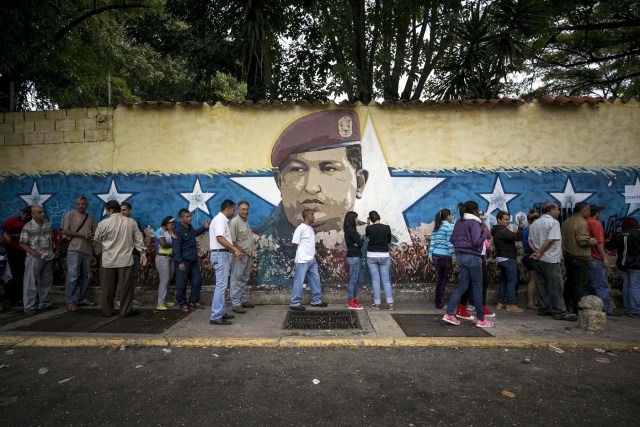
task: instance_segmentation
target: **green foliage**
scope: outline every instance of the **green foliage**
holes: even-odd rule
[[[162,100],[215,102],[236,99],[292,99],[325,100],[345,96],[351,101],[368,102],[375,99],[406,99],[489,98],[548,94],[640,96],[640,0],[599,1],[593,0],[325,0],[318,2],[306,0],[60,0],[44,2],[38,0],[8,1],[0,3],[0,36],[4,41],[0,54],[0,111],[10,109],[9,87],[16,85],[16,109],[107,105],[107,75],[111,74],[112,104],[123,101]]]

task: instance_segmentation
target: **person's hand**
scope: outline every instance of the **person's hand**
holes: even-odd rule
[[[141,253],[140,256],[140,264],[142,267],[146,266],[147,262],[147,256],[143,253]]]
[[[38,252],[34,250],[31,254],[33,258],[40,259],[42,258],[41,254]]]
[[[205,219],[203,225],[205,229],[208,229],[210,224],[209,220],[207,219]]]
[[[598,240],[592,237],[590,238],[589,239],[589,244],[590,246],[594,246],[598,244]]]
[[[184,272],[185,270],[185,265],[184,263],[180,263],[178,266],[179,271]]]
[[[84,234],[82,237],[88,240],[89,240],[93,239],[94,235],[94,233],[90,231],[89,231],[85,233]]]
[[[452,268],[456,266],[456,264],[457,264],[455,259],[452,259],[451,264]]]
[[[241,259],[244,255],[244,253],[239,249],[234,247],[233,250],[234,255],[239,259]]]

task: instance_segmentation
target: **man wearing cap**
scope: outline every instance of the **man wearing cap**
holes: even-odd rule
[[[606,273],[604,243],[604,232],[602,224],[600,222],[600,216],[605,207],[595,204],[589,205],[590,215],[587,222],[590,237],[597,240],[597,245],[591,246],[591,258],[588,264],[588,291],[590,295],[595,295],[602,299],[605,313],[610,316],[620,316],[612,310],[610,298],[609,287],[606,278]]]
[[[113,302],[116,289],[116,279],[121,288],[120,315],[125,316],[140,313],[133,309],[133,273],[134,265],[133,252],[134,248],[140,252],[140,262],[142,266],[146,265],[146,260],[144,244],[135,221],[121,214],[121,205],[115,200],[110,200],[104,205],[108,217],[99,223],[94,234],[94,239],[102,245],[100,277],[101,291],[101,307],[103,316],[110,318],[113,314]]]
[[[272,236],[288,241],[292,238],[294,230],[301,222],[301,214],[304,209],[312,209],[315,213],[315,222],[313,226],[316,232],[341,230],[345,213],[353,209],[356,199],[361,198],[368,178],[368,172],[362,168],[362,157],[359,115],[353,110],[336,109],[316,112],[306,115],[292,122],[281,134],[274,145],[271,158],[272,166],[277,167],[274,177],[281,194],[282,200],[268,219],[256,228],[256,233],[260,235]]]
[[[562,240],[562,250],[565,262],[566,278],[563,295],[567,309],[572,309],[574,314],[577,314],[579,300],[587,294],[588,270],[588,265],[591,258],[591,247],[597,245],[597,240],[590,237],[586,219],[590,217],[590,212],[589,205],[583,201],[575,204],[572,217],[564,221],[561,228]]]

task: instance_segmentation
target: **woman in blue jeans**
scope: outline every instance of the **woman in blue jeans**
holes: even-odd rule
[[[510,312],[519,313],[525,311],[516,305],[516,288],[518,283],[517,256],[516,241],[521,241],[523,237],[523,217],[518,216],[518,228],[515,233],[508,228],[511,218],[508,212],[504,211],[499,211],[497,218],[497,224],[492,228],[491,232],[496,252],[496,260],[500,270],[501,274],[498,297],[497,309],[505,309]]]
[[[357,292],[362,280],[361,262],[363,241],[361,236],[356,229],[358,216],[356,212],[350,211],[345,214],[343,228],[347,250],[346,260],[349,268],[348,295],[347,307],[350,309],[359,310],[364,308],[357,300]]]
[[[450,240],[453,245],[457,255],[457,261],[460,271],[459,277],[460,281],[447,306],[447,313],[443,316],[444,321],[454,325],[460,325],[459,321],[454,314],[462,295],[471,282],[474,301],[483,301],[482,295],[483,277],[481,255],[485,240],[490,238],[489,230],[479,217],[480,212],[478,204],[473,201],[468,201],[458,207],[461,219],[455,225]],[[491,321],[485,319],[481,304],[475,304],[477,319],[476,326],[484,328],[495,326]]]
[[[444,292],[451,268],[453,267],[455,258],[455,252],[453,246],[449,240],[453,231],[452,214],[449,209],[442,209],[436,214],[434,222],[434,228],[431,237],[428,254],[429,260],[434,265],[436,272],[435,305],[437,309],[442,309],[446,308],[444,301]]]
[[[380,215],[375,211],[371,211],[367,220],[366,235],[369,241],[367,255],[367,262],[372,278],[372,284],[374,299],[373,309],[380,309],[381,302],[380,283],[382,281],[387,304],[390,311],[395,310],[391,284],[389,274],[390,262],[389,247],[392,237],[390,226],[380,223]]]

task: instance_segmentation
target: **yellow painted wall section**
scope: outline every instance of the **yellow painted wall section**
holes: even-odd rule
[[[469,106],[465,107],[441,106],[412,108],[358,107],[362,132],[370,118],[390,166],[400,169],[418,170],[539,168],[556,167],[579,168],[636,167],[640,164],[640,108],[637,101],[605,103],[594,106],[553,106],[531,103],[516,107]],[[231,107],[217,106],[188,107],[179,105],[173,108],[116,108],[113,119],[113,140],[93,143],[24,145],[1,147],[0,176],[59,172],[70,173],[201,173],[210,174],[271,168],[270,160],[271,150],[276,138],[290,122],[318,109],[299,107],[260,109],[249,107]]]
[[[592,167],[634,167],[640,164],[640,109],[637,102],[632,101],[626,104],[620,102],[600,104],[593,106],[550,106],[533,103],[515,107],[441,107],[413,109],[385,109],[373,108],[369,110],[379,138],[384,147],[389,163],[400,169],[420,170],[501,168]]]

